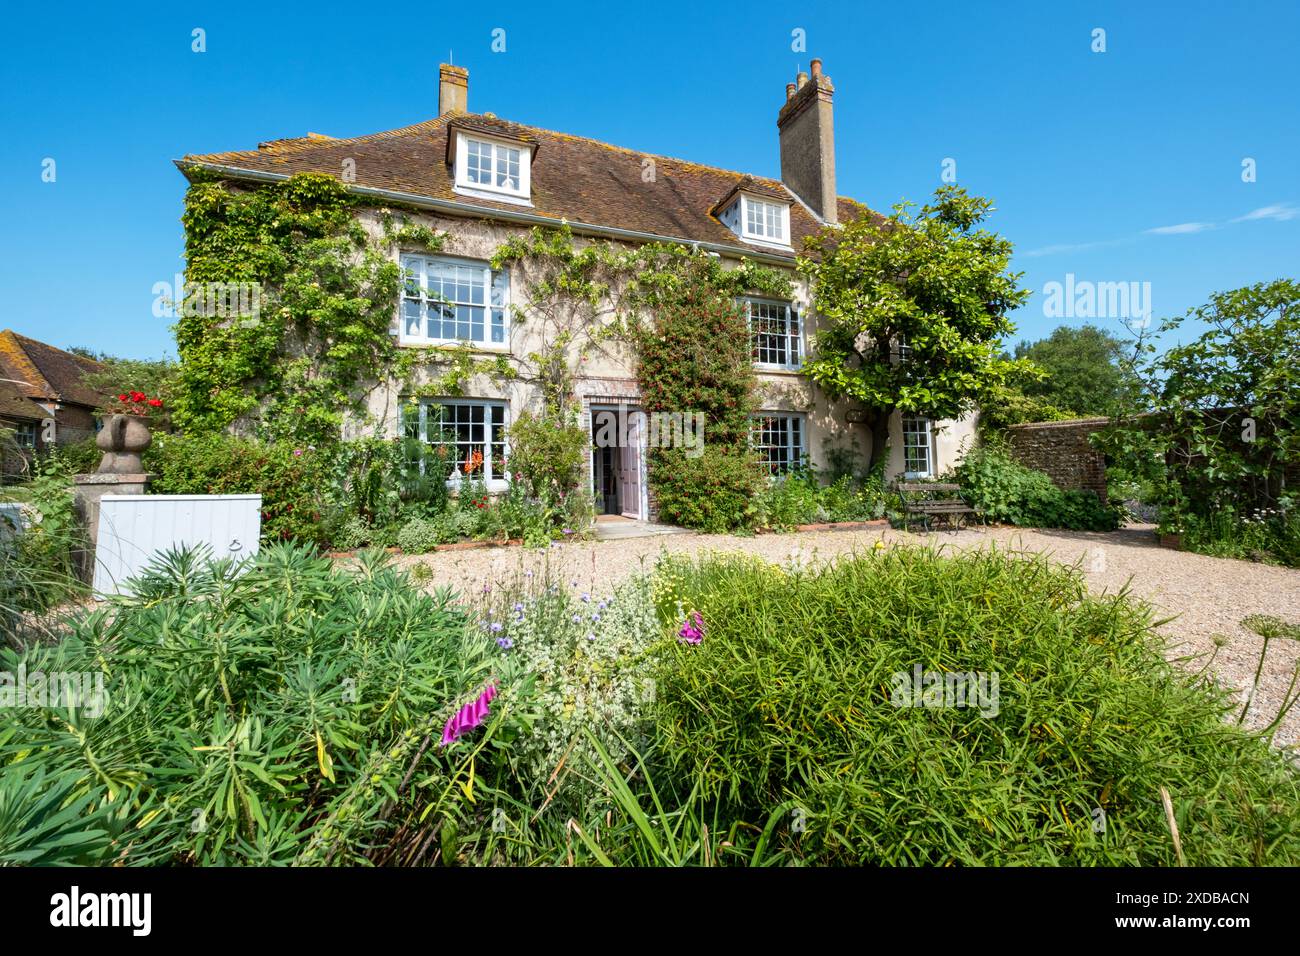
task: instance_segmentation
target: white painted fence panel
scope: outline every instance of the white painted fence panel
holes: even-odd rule
[[[257,554],[261,519],[261,495],[106,495],[101,499],[93,585],[95,591],[104,594],[121,594],[125,582],[136,575],[160,552],[186,545],[206,544],[215,558],[241,559]]]

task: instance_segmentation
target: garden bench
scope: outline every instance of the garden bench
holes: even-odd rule
[[[974,514],[975,510],[962,497],[960,485],[950,483],[916,482],[901,482],[896,486],[903,504],[905,530],[910,530],[912,518],[919,515],[926,530],[930,530],[933,524],[941,524],[954,532],[964,526],[967,515]]]

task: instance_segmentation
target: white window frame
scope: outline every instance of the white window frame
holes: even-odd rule
[[[507,301],[493,302],[493,273],[488,263],[481,261],[415,254],[403,254],[400,259],[403,283],[398,308],[398,344],[421,345],[441,345],[467,342],[476,348],[508,351],[510,338],[509,306]],[[429,336],[429,306],[435,303],[483,309],[483,338]],[[430,294],[430,281],[434,271],[450,268],[477,273],[467,285],[481,290],[482,304],[474,303],[472,293],[469,301],[462,302],[457,298],[448,300],[440,293]],[[419,322],[418,332],[413,334],[409,329],[412,318]],[[500,329],[499,341],[494,335]]]
[[[807,457],[807,417],[802,413],[782,411],[761,411],[751,415],[750,444],[760,454],[760,466],[771,476],[775,477],[789,472],[803,465]],[[766,419],[785,420],[785,442],[780,445],[762,442],[762,430]],[[784,463],[767,461],[764,449],[782,449],[786,459]]]
[[[771,200],[754,197],[742,193],[740,197],[739,224],[741,237],[747,241],[784,248],[790,248],[790,236],[789,205]],[[755,219],[762,222],[762,229],[753,231],[750,226],[750,215],[751,209],[757,212]],[[779,234],[771,234],[774,227]]]
[[[919,478],[930,478],[934,476],[934,455],[932,421],[927,418],[909,415],[901,417],[901,426],[903,438],[904,477],[908,479]],[[924,470],[908,466],[920,462],[921,455],[911,453],[924,449]],[[923,442],[916,440],[917,436],[923,436]]]
[[[415,437],[428,446],[449,445],[456,447],[482,445],[484,460],[481,476],[488,492],[501,493],[509,487],[508,461],[510,452],[508,438],[510,423],[509,404],[505,400],[469,398],[421,398],[407,403],[399,415],[405,416],[407,409],[416,409],[418,417],[415,426]],[[483,441],[450,442],[430,441],[428,435],[430,420],[429,409],[434,407],[445,408],[481,408],[483,418]],[[454,466],[447,482],[449,488],[457,490],[465,479],[457,454],[458,464]],[[399,432],[405,437],[409,423],[403,416],[399,421]],[[501,410],[501,423],[492,423],[493,412],[496,408]],[[492,430],[495,426],[500,428],[500,441],[492,442]],[[453,422],[447,428],[454,431],[457,423]],[[493,446],[498,446],[498,451],[494,454]]]
[[[454,185],[456,191],[485,198],[502,199],[531,205],[531,147],[518,142],[497,139],[476,133],[457,132]],[[487,182],[472,181],[470,177],[470,156],[472,145],[477,156],[485,146],[490,150],[491,179]],[[517,154],[518,170],[518,180],[514,188],[500,183],[502,161],[511,162],[511,153]]]
[[[743,300],[751,341],[751,354],[754,367],[760,369],[793,371],[801,368],[804,358],[803,335],[803,318],[802,311],[795,308],[791,302],[753,297],[748,297]],[[761,333],[784,339],[790,360],[783,363],[766,362],[759,359],[760,350],[757,343],[754,327],[754,306],[785,309],[786,333]]]

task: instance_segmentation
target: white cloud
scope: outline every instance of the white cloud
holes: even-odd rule
[[[1215,228],[1213,224],[1200,222],[1189,222],[1178,224],[1153,228],[1145,230],[1145,234],[1160,235],[1172,235],[1193,234]]]
[[[1289,203],[1284,204],[1277,204],[1258,208],[1244,215],[1231,220],[1233,223],[1241,222],[1267,220],[1284,221],[1300,218],[1300,207]]]
[[[1288,221],[1300,218],[1300,205],[1288,202],[1258,208],[1242,216],[1230,220],[1225,224],[1259,221]],[[1019,253],[1023,257],[1032,258],[1067,253],[1080,252],[1134,241],[1138,236],[1073,244],[1054,244]],[[1143,230],[1139,235],[1188,235],[1216,229],[1224,224],[1201,222],[1186,222]]]

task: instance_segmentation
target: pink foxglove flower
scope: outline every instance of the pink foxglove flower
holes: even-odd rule
[[[459,737],[481,725],[488,715],[490,702],[495,698],[497,691],[495,683],[490,683],[475,700],[465,705],[446,723],[442,737],[441,746],[446,746],[456,741]]]
[[[697,611],[693,611],[685,620],[679,632],[679,639],[688,644],[697,645],[701,643],[705,632],[705,626],[701,614]]]

